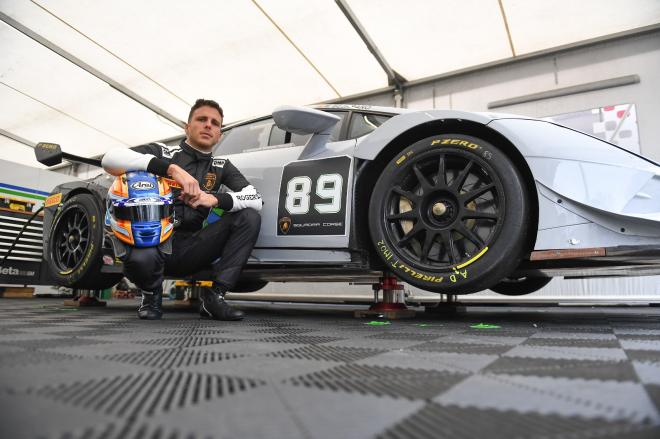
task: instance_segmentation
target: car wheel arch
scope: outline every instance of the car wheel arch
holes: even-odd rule
[[[504,135],[482,123],[461,119],[444,119],[432,121],[414,126],[393,139],[379,151],[377,155],[365,165],[365,169],[357,177],[355,190],[356,204],[369,205],[371,197],[376,181],[390,160],[408,146],[427,137],[451,133],[468,135],[480,138],[489,142],[501,149],[519,170],[525,183],[530,190],[528,192],[531,210],[530,215],[530,226],[525,239],[525,245],[529,253],[533,250],[535,245],[537,232],[539,203],[534,179],[530,169],[520,151]],[[355,236],[368,236],[368,223],[363,216],[357,214],[355,224],[357,229]],[[376,251],[371,240],[365,240],[359,244],[367,247],[371,255],[376,255]],[[377,257],[371,259],[380,263]]]

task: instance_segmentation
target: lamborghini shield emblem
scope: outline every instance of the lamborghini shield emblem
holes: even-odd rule
[[[205,177],[204,178],[203,188],[208,191],[210,191],[214,188],[216,181],[216,174],[214,173],[207,173]]]
[[[283,234],[287,234],[289,232],[291,225],[291,218],[287,217],[283,217],[278,220],[279,227],[280,229]]]

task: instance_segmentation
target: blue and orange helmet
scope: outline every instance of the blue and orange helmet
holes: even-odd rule
[[[106,223],[112,230],[115,236],[123,242],[136,247],[154,247],[164,242],[172,235],[174,224],[174,209],[171,189],[165,179],[144,171],[133,171],[116,177],[108,192],[106,218]]]

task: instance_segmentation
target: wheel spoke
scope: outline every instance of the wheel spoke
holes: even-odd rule
[[[410,200],[413,205],[417,204],[419,200],[419,196],[418,196],[411,192],[407,191],[403,189],[399,186],[394,186],[393,188],[392,186],[392,191]]]
[[[489,191],[495,188],[494,184],[490,183],[490,184],[485,185],[473,190],[459,195],[459,200],[462,205],[464,205],[469,202],[475,199]]]
[[[424,192],[428,192],[428,191],[432,190],[433,186],[428,180],[419,167],[418,164],[414,164],[412,168],[414,173],[418,180]]]
[[[399,246],[405,246],[409,244],[413,237],[419,233],[424,230],[424,228],[421,224],[421,222],[417,222],[409,232],[401,239],[397,242],[398,247]]]
[[[421,254],[421,263],[428,263],[428,257],[436,237],[436,233],[429,230],[427,230],[424,242],[422,247]]]
[[[461,220],[468,219],[481,219],[486,220],[497,221],[499,216],[495,213],[490,213],[468,210],[470,209],[464,209],[462,214],[460,216]]]
[[[478,248],[483,248],[484,244],[483,240],[475,233],[471,230],[466,227],[463,223],[459,222],[455,230],[462,235],[471,242]]]
[[[464,168],[460,172],[457,177],[453,180],[450,186],[451,189],[458,193],[465,182],[468,176],[473,164],[474,163],[470,160]]]
[[[395,214],[388,215],[386,218],[390,221],[407,220],[414,220],[418,218],[418,217],[414,210],[409,210],[411,211],[402,212]]]
[[[446,179],[445,158],[444,154],[439,156],[438,171],[436,181],[436,188],[446,188],[447,186]]]
[[[453,239],[451,235],[451,230],[443,230],[438,234],[442,239],[445,250],[448,255],[451,264],[457,263],[458,259],[456,253],[455,244]]]

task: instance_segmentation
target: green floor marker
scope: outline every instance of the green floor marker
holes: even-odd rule
[[[469,326],[472,328],[477,329],[496,329],[501,327],[497,325],[480,323],[478,324]]]
[[[390,325],[390,322],[388,321],[372,321],[365,323],[366,325],[381,326],[386,325]]]

